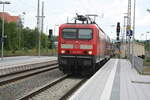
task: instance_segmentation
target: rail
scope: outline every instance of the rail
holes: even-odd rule
[[[51,82],[51,81],[44,85],[38,88],[37,88],[34,90],[30,92],[22,97],[16,100],[28,100],[28,99],[33,97],[34,96],[47,89],[48,88],[53,86],[61,81],[62,81],[68,77],[67,75],[63,75],[63,76]]]
[[[57,60],[54,60],[52,61],[40,62],[36,63],[38,62],[34,63],[25,63],[17,65],[9,66],[5,67],[1,67],[0,72],[0,77],[6,76],[10,74],[23,72],[29,70],[35,69],[45,66],[55,64],[57,64]]]
[[[55,69],[59,68],[58,67],[58,65],[54,63],[54,64],[49,65],[41,67],[35,68],[37,69],[32,69],[21,72],[18,72],[10,74],[3,76],[0,77],[0,86],[11,83],[12,82],[22,79],[26,78],[27,77],[28,77],[41,73]]]

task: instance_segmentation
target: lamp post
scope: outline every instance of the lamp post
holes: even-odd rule
[[[0,1],[0,5],[1,3],[3,6],[3,14],[2,18],[3,16],[2,21],[2,39],[1,52],[1,60],[3,60],[4,52],[3,54],[4,48],[4,5],[6,4],[11,4],[9,3],[11,2],[7,1],[2,2],[4,1]]]
[[[147,40],[147,34],[149,34],[150,32],[146,32],[146,42]]]
[[[141,40],[142,40],[142,36],[145,35],[143,33],[139,36],[141,36]]]
[[[135,17],[136,13],[136,0],[134,0],[134,6],[133,19],[133,31],[132,44],[132,67],[133,69],[135,65],[134,62],[134,47],[135,35],[135,19],[136,15]]]
[[[150,14],[150,9],[148,9],[147,10]],[[146,41],[147,39],[147,33],[146,35]],[[150,32],[146,32],[149,33],[150,33]]]
[[[149,34],[150,32],[146,32],[146,45],[147,47],[149,45],[149,41],[147,39],[147,34]]]
[[[122,43],[122,51],[123,49],[125,53],[125,57],[127,57],[128,50],[126,46],[127,46],[127,33],[126,35],[127,29],[126,31],[127,27],[127,21],[128,17],[127,14],[129,13],[123,13],[125,14],[124,17],[124,23],[123,30]],[[124,48],[123,46],[124,44]]]
[[[56,34],[56,27],[60,25],[55,24],[57,25],[54,26],[54,37]]]
[[[19,41],[19,50],[23,45],[23,43],[21,43],[21,39],[23,39],[23,38],[22,34],[23,36],[22,31],[24,21],[24,17],[26,13],[24,12],[21,13],[23,14],[19,14],[18,28],[18,35],[19,39],[18,37]]]
[[[110,31],[111,29],[111,34],[113,34],[113,32],[115,29],[113,28],[117,27],[113,24],[109,26],[111,27]]]

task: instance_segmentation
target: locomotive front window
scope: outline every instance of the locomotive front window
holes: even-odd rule
[[[63,29],[63,38],[68,39],[76,39],[77,35],[77,29]]]
[[[64,39],[89,39],[87,40],[92,39],[92,29],[78,29],[80,28],[70,29],[69,28],[67,29],[68,28],[62,30],[62,35]]]
[[[91,39],[92,37],[92,30],[90,29],[79,29],[78,36],[79,39]]]

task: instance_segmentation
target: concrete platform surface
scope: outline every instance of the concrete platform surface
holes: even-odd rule
[[[49,64],[50,61],[56,61],[57,63],[57,57],[41,56],[42,57],[34,56],[19,56],[15,57],[4,57],[4,59],[2,60],[0,60],[0,76],[11,73],[15,72],[22,71],[33,68],[43,66],[47,64]]]
[[[15,57],[4,57],[4,59],[2,60],[0,60],[0,69],[3,69],[3,67],[6,68],[7,67],[11,67],[17,65],[18,66],[19,65],[31,63],[45,62],[46,61],[57,60],[57,57],[53,57],[52,55],[52,57],[46,56],[40,56],[42,57],[34,56],[19,56]]]
[[[150,94],[149,96],[150,90],[150,76],[148,75],[140,75],[139,72],[138,74],[134,68],[131,68],[131,65],[129,61],[124,59],[111,59],[93,76],[79,89],[68,99],[71,100],[150,100]]]

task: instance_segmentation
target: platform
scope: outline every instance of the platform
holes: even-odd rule
[[[4,57],[4,58],[2,61],[0,58],[0,76],[5,75],[10,73],[22,71],[30,69],[37,67],[39,67],[49,63],[52,61],[56,61],[57,63],[57,57],[43,56],[37,57],[39,56],[19,56],[15,57]]]
[[[131,65],[129,61],[124,59],[110,59],[100,70],[96,72],[96,74],[89,79],[80,89],[71,96],[69,100],[150,100],[150,94],[149,96],[150,90],[150,76],[146,75],[141,75],[133,68],[131,68]]]

